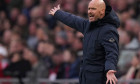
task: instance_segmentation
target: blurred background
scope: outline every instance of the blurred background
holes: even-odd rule
[[[65,11],[69,12],[87,19],[87,10],[88,4],[90,0],[0,0],[0,84],[17,84],[15,83],[6,81],[15,78],[19,79],[19,84],[24,84],[22,78],[28,78],[28,84],[47,84],[49,83],[42,82],[39,83],[38,79],[43,79],[51,81],[62,79],[73,79],[78,81],[80,64],[82,57],[83,53],[82,49],[83,47],[82,43],[83,35],[79,32],[78,32],[56,20],[55,18],[48,14],[49,10],[55,6],[61,3],[61,9]],[[119,44],[120,48],[120,52],[118,66],[118,71],[116,75],[119,80],[129,80],[140,79],[140,0],[108,0],[113,9],[115,10],[119,17],[121,22],[121,25],[118,30],[120,36],[120,40]],[[120,82],[120,84],[130,84],[129,82],[125,83]],[[70,84],[76,84],[77,82]],[[58,83],[52,83],[55,84],[60,84]],[[64,83],[67,84],[69,83]],[[137,83],[132,83],[135,84]]]

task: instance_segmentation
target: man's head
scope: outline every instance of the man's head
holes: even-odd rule
[[[88,6],[88,13],[89,21],[92,22],[96,21],[103,18],[105,16],[105,12],[106,6],[104,1],[102,0],[94,0],[90,1],[90,2]]]

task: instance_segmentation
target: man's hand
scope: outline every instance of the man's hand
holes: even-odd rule
[[[117,80],[118,81],[115,75],[115,72],[117,72],[113,70],[109,70],[106,75],[107,79],[106,84],[108,84],[110,81],[110,84],[116,84]]]
[[[50,10],[49,14],[53,16],[54,16],[54,15],[58,9],[59,11],[60,9],[60,5],[58,5],[58,6],[53,8],[53,9]]]

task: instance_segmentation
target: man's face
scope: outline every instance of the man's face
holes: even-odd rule
[[[88,17],[90,22],[92,22],[97,21],[100,17],[100,10],[96,2],[91,1],[88,6]]]

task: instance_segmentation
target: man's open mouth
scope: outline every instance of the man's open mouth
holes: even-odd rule
[[[95,16],[93,15],[89,15],[90,18],[93,18]]]

